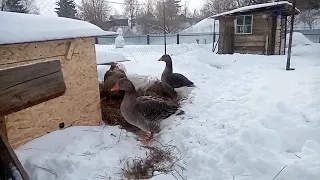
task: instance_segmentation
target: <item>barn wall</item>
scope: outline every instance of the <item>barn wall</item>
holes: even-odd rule
[[[270,26],[267,13],[259,12],[254,12],[256,13],[251,13],[246,15],[253,15],[253,25],[252,34],[245,35],[241,34],[234,34],[234,50],[233,48],[234,53],[238,53],[259,54],[265,54],[266,50],[267,40],[269,32]],[[219,28],[219,32],[225,32],[226,27],[225,24],[229,26],[229,27],[232,26],[235,33],[235,30],[236,16],[232,16],[228,18],[221,18],[220,21]],[[222,40],[226,38],[224,38],[224,34],[223,33],[221,39],[220,37],[219,49],[218,53],[222,54],[226,52],[222,50],[224,46],[227,42]],[[264,19],[263,15],[267,15]]]
[[[274,54],[277,55],[281,54],[281,40],[282,42],[281,35],[282,35],[281,32],[282,27],[281,26],[281,16],[278,16],[276,20],[276,30],[275,34],[276,32],[275,37],[275,49]]]
[[[95,38],[82,38],[78,39],[73,39],[31,43],[7,45],[0,46],[0,69],[8,67],[12,67],[36,62],[40,62],[48,60],[58,59],[61,61],[62,69],[67,89],[64,95],[59,97],[17,112],[6,116],[6,126],[9,142],[15,148],[31,140],[58,129],[61,122],[65,123],[65,127],[77,125],[99,125],[101,121],[101,116],[99,91],[95,49]],[[72,50],[71,42],[75,45],[71,59],[66,58],[68,52]]]
[[[252,34],[250,35],[242,35],[236,34],[235,37],[235,52],[238,53],[259,54],[265,54],[266,50],[266,39],[269,32],[269,24],[268,20],[266,13],[258,12],[254,12],[256,13],[251,13],[253,16],[253,25]],[[263,17],[263,15],[266,15],[266,17]]]

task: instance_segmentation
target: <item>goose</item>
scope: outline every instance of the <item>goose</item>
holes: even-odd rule
[[[187,95],[190,91],[190,89],[184,89],[187,88],[191,88],[191,90],[195,87],[194,83],[187,78],[183,75],[179,73],[173,73],[172,60],[172,58],[167,54],[163,55],[158,61],[162,61],[166,63],[166,65],[164,70],[162,73],[161,78],[161,82],[164,87],[172,97],[177,97],[177,92],[176,92],[178,89],[179,93],[178,91],[179,96],[183,96]]]
[[[120,106],[120,110],[122,115],[126,121],[132,125],[137,127],[143,131],[147,133],[143,139],[143,141],[149,141],[153,139],[153,135],[160,132],[161,130],[160,126],[160,122],[165,119],[176,113],[179,108],[179,104],[169,101],[165,101],[159,98],[154,97],[150,96],[143,96],[137,97],[137,92],[133,83],[127,78],[122,78],[112,87],[111,91],[125,90],[125,94]]]

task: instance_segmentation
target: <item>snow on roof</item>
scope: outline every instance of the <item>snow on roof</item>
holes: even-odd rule
[[[212,19],[219,17],[227,15],[230,15],[235,13],[251,11],[256,9],[269,7],[273,7],[277,6],[282,5],[292,6],[292,4],[286,1],[281,1],[279,2],[275,2],[259,4],[254,5],[246,6],[229,11],[214,15],[208,18],[214,18]],[[296,11],[300,12],[299,9],[296,8]]]
[[[38,15],[17,13],[0,11],[0,44],[6,44],[19,43],[41,41],[83,37],[91,37],[105,35],[116,35],[117,33],[109,31],[105,31],[100,28],[99,27],[88,22],[68,18],[58,17],[44,16]]]

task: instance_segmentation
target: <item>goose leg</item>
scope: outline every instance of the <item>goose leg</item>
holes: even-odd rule
[[[151,133],[146,133],[148,134],[144,135],[144,137],[142,137],[142,141],[145,142],[150,142],[153,138],[153,132],[149,132]]]

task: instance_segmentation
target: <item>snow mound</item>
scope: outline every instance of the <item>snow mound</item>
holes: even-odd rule
[[[214,19],[211,19],[207,18],[202,20],[196,24],[180,32],[181,33],[213,33],[214,31]],[[215,21],[216,26],[215,28],[215,32],[219,32],[219,21]]]
[[[45,16],[30,14],[17,13],[0,11],[0,44],[20,43],[27,42],[41,41],[63,39],[68,38],[87,37],[91,37],[103,35],[116,35],[117,33],[109,31],[105,31],[97,26],[90,23],[84,21],[67,18],[50,16]]]
[[[297,32],[293,32],[292,43],[292,47],[299,46],[312,45],[313,43],[302,34],[303,33]],[[289,43],[289,39],[290,35],[288,32],[286,41],[286,45],[288,48]]]

